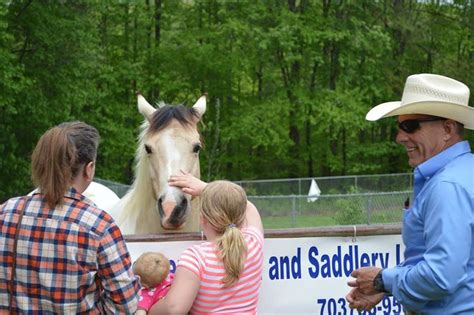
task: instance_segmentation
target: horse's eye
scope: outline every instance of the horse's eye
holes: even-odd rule
[[[201,147],[201,145],[199,144],[195,144],[193,147],[193,153],[198,153],[200,151]]]
[[[146,144],[145,145],[145,149],[147,153],[147,154],[151,154],[152,152],[152,150],[150,146]]]

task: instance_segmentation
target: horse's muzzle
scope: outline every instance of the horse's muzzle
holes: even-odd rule
[[[179,204],[173,203],[167,202],[169,203],[161,203],[161,197],[158,201],[158,209],[160,214],[161,220],[161,225],[164,229],[169,230],[178,230],[183,228],[185,224],[187,213],[188,215],[188,200],[184,197]]]

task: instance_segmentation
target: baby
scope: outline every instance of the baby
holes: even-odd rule
[[[170,263],[168,258],[159,252],[145,252],[136,261],[133,266],[134,273],[139,276],[142,288],[139,293],[140,297],[136,314],[141,315],[146,315],[152,305],[165,296],[169,290],[174,276],[174,274],[170,273]]]

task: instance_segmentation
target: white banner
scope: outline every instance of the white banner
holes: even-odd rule
[[[352,270],[364,266],[392,267],[400,263],[403,256],[403,243],[400,235],[379,235],[381,236],[345,237],[271,238],[265,238],[263,284],[260,296],[258,310],[259,314],[322,314],[327,315],[372,314],[403,314],[401,305],[391,297],[387,297],[370,312],[358,312],[350,309],[345,299],[345,295],[350,291],[347,285]],[[131,242],[127,243],[132,259],[136,259],[141,253],[148,251],[158,251],[163,253],[171,260],[172,270],[174,272],[177,260],[182,252],[193,244],[199,243],[199,241],[177,241],[175,242]]]

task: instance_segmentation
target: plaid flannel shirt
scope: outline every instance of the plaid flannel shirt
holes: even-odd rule
[[[72,188],[65,194],[63,204],[52,210],[48,207],[42,194],[36,193],[27,199],[17,245],[15,288],[14,295],[18,312],[29,313],[58,313],[62,314],[83,313],[135,313],[139,288],[138,280],[134,277],[131,267],[131,259],[121,232],[109,214],[95,207],[91,201]],[[10,279],[13,256],[13,241],[19,216],[19,210],[23,198],[12,198],[0,206],[0,312],[8,310],[9,299],[7,285]]]

